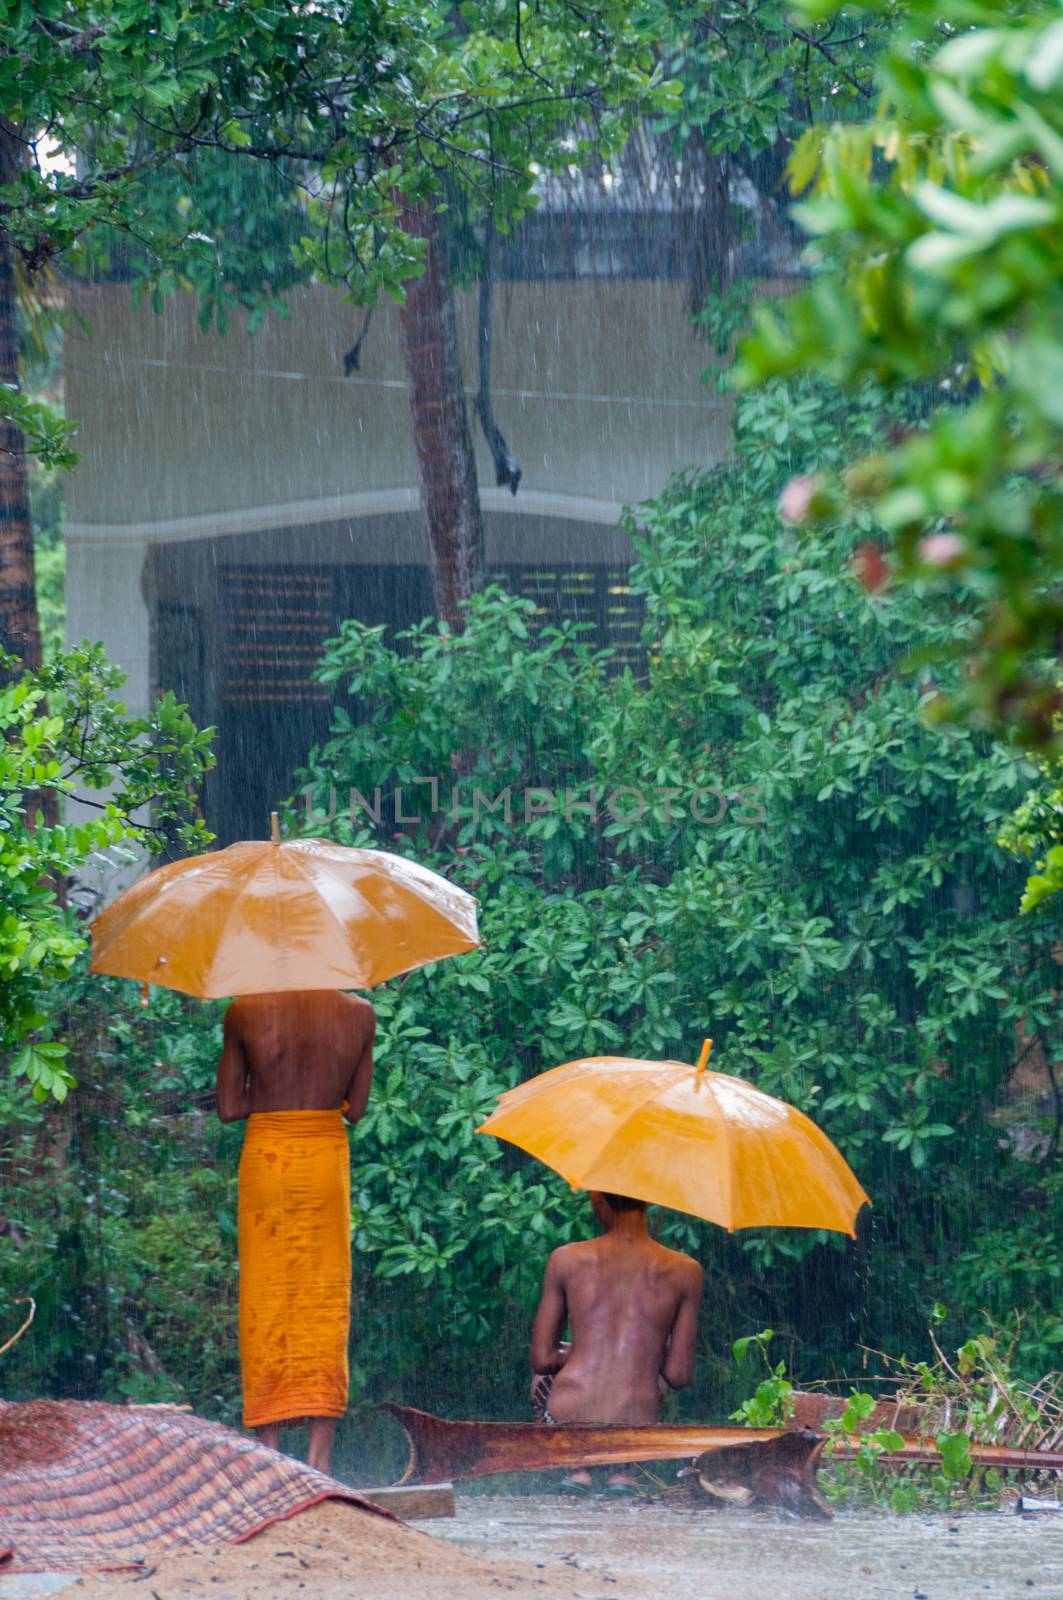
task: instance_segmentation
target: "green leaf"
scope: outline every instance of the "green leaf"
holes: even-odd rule
[[[1063,20],[1055,20],[1042,30],[1022,68],[1026,79],[1033,87],[1046,94],[1052,92],[1063,79]]]
[[[931,220],[956,233],[985,244],[991,243],[1005,233],[1051,225],[1056,221],[1057,209],[1051,202],[1020,193],[1003,193],[986,204],[978,204],[929,181],[918,185],[914,193],[915,203]],[[916,249],[914,244],[908,256]]]
[[[946,1478],[953,1481],[961,1480],[967,1477],[973,1469],[970,1457],[970,1438],[964,1431],[950,1434],[944,1433],[939,1435],[936,1442],[941,1458],[942,1470]]]

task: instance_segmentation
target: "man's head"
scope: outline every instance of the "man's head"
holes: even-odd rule
[[[627,1213],[638,1213],[644,1216],[647,1208],[646,1202],[624,1195],[600,1191],[591,1191],[589,1197],[597,1220],[607,1230],[613,1227],[621,1216]]]

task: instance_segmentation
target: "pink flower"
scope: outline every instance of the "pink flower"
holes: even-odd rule
[[[966,551],[965,541],[955,533],[938,532],[925,537],[918,546],[918,553],[921,559],[928,564],[938,567],[946,567],[958,560]]]
[[[786,484],[779,497],[778,508],[781,518],[791,524],[798,525],[806,521],[818,487],[817,479],[810,475],[802,475],[793,478]]]

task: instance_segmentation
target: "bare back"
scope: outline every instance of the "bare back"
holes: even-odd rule
[[[560,1248],[550,1257],[532,1343],[532,1364],[536,1371],[557,1373],[549,1397],[549,1410],[556,1422],[651,1423],[659,1416],[659,1377],[676,1389],[687,1384],[692,1371],[702,1273],[696,1262],[645,1237],[633,1239],[608,1234],[597,1239]],[[561,1359],[556,1354],[566,1321],[570,1327],[571,1347]]]
[[[233,1001],[225,1017],[223,1049],[218,1068],[217,1086],[218,1112],[223,1121],[237,1120],[255,1113],[292,1110],[334,1110],[348,1103],[347,1118],[355,1123],[365,1111],[371,1084],[375,1015],[369,1002],[333,990],[243,996]]]

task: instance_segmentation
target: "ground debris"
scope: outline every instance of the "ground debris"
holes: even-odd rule
[[[241,1544],[153,1552],[153,1600],[187,1600],[219,1588],[226,1600],[278,1600],[302,1587],[319,1600],[351,1600],[351,1560],[357,1564],[357,1600],[451,1600],[480,1600],[502,1593],[518,1596],[544,1580],[531,1566],[523,1570],[511,1551],[496,1560],[462,1550],[408,1525],[367,1515],[342,1502],[327,1500]],[[78,1589],[79,1600],[117,1600],[126,1584],[145,1576],[141,1573],[109,1573],[83,1577]],[[554,1559],[545,1564],[551,1600],[577,1600],[577,1574]],[[602,1581],[591,1567],[592,1581]],[[297,1579],[296,1568],[304,1574],[305,1581]]]
[[[1063,1513],[1063,1502],[1026,1495],[1022,1495],[1017,1499],[1015,1507],[1017,1513],[1023,1515],[1046,1513]]]

